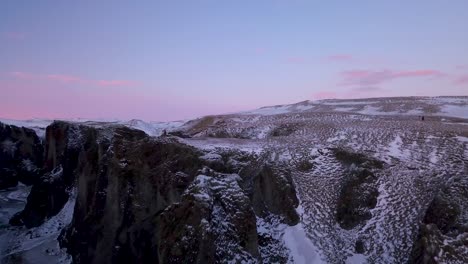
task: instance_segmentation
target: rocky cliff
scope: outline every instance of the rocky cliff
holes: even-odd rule
[[[38,226],[58,213],[69,199],[74,199],[70,194],[76,191],[76,201],[71,224],[64,229],[59,239],[62,247],[66,248],[75,263],[220,263],[231,259],[235,264],[244,261],[261,262],[266,258],[286,262],[289,254],[281,241],[257,231],[259,219],[267,221],[273,225],[295,225],[300,221],[295,209],[299,204],[290,174],[284,165],[269,162],[264,156],[238,151],[219,151],[219,158],[209,159],[203,151],[179,142],[175,137],[151,138],[141,131],[121,126],[106,125],[97,127],[55,121],[46,130],[45,155],[42,167],[43,173],[33,186],[24,210],[14,216],[10,222],[15,225]],[[279,248],[279,251],[269,251],[268,248]]]
[[[30,185],[34,183],[39,177],[41,173],[40,169],[43,161],[43,147],[41,142],[35,132],[31,129],[0,123],[0,189],[16,186],[20,182]]]

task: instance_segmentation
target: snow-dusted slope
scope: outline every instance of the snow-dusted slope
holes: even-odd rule
[[[444,116],[464,118],[468,118],[468,97],[404,97],[400,98],[383,98],[361,99],[331,99],[315,101],[306,101],[289,105],[282,105],[260,108],[256,110],[239,113],[243,115],[273,115],[289,113],[308,112],[349,112],[370,115],[417,115],[440,116]]]
[[[184,132],[192,136],[183,142],[205,150],[215,155],[218,149],[238,149],[260,153],[269,153],[272,161],[285,161],[292,165],[294,179],[303,210],[301,228],[311,242],[309,255],[304,254],[303,247],[310,242],[305,241],[290,251],[296,257],[293,262],[300,263],[304,256],[309,256],[309,263],[403,263],[413,263],[423,256],[439,263],[468,263],[468,251],[466,244],[468,233],[463,227],[468,225],[468,211],[461,202],[468,187],[468,108],[468,97],[439,97],[435,98],[390,98],[355,100],[329,100],[263,108],[252,112],[202,118],[184,126]],[[364,217],[355,225],[342,224],[338,213],[343,207],[343,201],[360,204]],[[443,208],[453,207],[460,211],[454,217],[453,230],[447,233],[436,219],[445,219]],[[351,160],[365,159],[381,165],[375,167],[348,163],[337,157],[336,149],[355,154],[349,154]],[[297,237],[297,229],[291,229],[284,234],[285,244],[291,245],[304,238]],[[353,174],[370,169],[372,176],[363,182],[353,182]],[[441,190],[450,190],[450,198],[440,197]],[[304,169],[294,169],[304,163],[311,163]],[[446,205],[438,208],[441,199]],[[359,197],[362,192],[371,196]],[[421,120],[420,115],[425,115],[425,121]],[[432,244],[423,243],[424,239]]]

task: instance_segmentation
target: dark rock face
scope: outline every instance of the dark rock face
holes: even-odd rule
[[[300,124],[294,123],[285,123],[287,124],[282,124],[276,127],[270,131],[269,135],[272,137],[288,136],[292,134],[300,128]]]
[[[263,164],[252,164],[252,166],[246,168],[239,174],[243,177],[245,188],[253,204],[253,208],[256,214],[263,217],[271,213],[280,216],[288,225],[296,225],[299,221],[299,217],[295,209],[299,204],[295,191],[290,173],[288,170],[277,167],[272,164],[265,163]]]
[[[256,125],[248,126],[233,126],[232,120],[228,118],[221,116],[205,116],[205,117],[189,121],[185,124],[183,128],[169,133],[170,134],[184,138],[195,137],[227,138],[249,139],[256,138],[261,132]]]
[[[6,125],[0,122],[0,189],[16,186],[18,182],[21,182],[28,185],[32,184],[40,177],[43,160],[43,147],[40,140],[34,131],[30,129],[11,125]]]
[[[97,170],[97,162],[86,164],[80,163],[84,156],[88,155],[92,157],[97,155],[98,151],[104,151],[109,145],[108,140],[105,133],[100,134],[101,130],[85,126],[73,125],[66,122],[57,121],[47,127],[46,134],[46,146],[44,163],[42,171],[45,172],[34,184],[28,197],[28,202],[24,210],[16,214],[9,222],[13,225],[24,225],[29,228],[41,225],[45,219],[55,215],[60,211],[68,200],[69,196],[69,192],[76,182],[76,169],[81,168],[88,169],[92,168]],[[140,137],[147,136],[144,132],[121,127],[122,133],[128,130],[136,133]]]
[[[255,215],[250,204],[249,198],[239,186],[240,177],[236,174],[228,175],[215,173],[213,176],[199,175],[182,198],[180,203],[172,205],[154,220],[157,226],[162,226],[160,237],[164,239],[164,243],[159,243],[160,263],[220,263],[227,260],[246,261],[258,260],[259,256]]]
[[[257,156],[239,151],[232,150],[230,151],[223,151],[219,152],[219,159],[204,161],[210,168],[218,172],[239,174],[241,178],[240,186],[250,199],[256,215],[263,217],[269,214],[277,215],[290,225],[298,224],[299,218],[295,209],[299,204],[296,194],[295,188],[292,180],[291,173],[288,168],[288,164],[279,164],[267,162],[267,157],[257,157]]]
[[[158,259],[157,251],[153,252],[157,255],[146,256],[150,253],[140,252],[145,248],[144,243],[154,246],[150,239],[159,228],[153,228],[148,220],[158,215],[171,204],[180,201],[182,193],[192,181],[201,165],[194,150],[186,146],[173,142],[158,141],[145,137],[141,138],[133,136],[130,130],[124,131],[118,129],[111,141],[100,151],[93,153],[84,153],[80,158],[80,165],[76,172],[78,193],[72,226],[64,236],[63,244],[67,247],[77,263],[89,263],[124,262],[141,258],[140,260]]]
[[[332,149],[337,160],[338,160],[344,164],[349,166],[353,164],[357,166],[365,168],[369,168],[382,169],[384,166],[384,162],[367,156],[363,154],[350,151],[346,149],[342,149],[336,148],[338,149]]]
[[[37,183],[33,187],[28,197],[26,206],[24,210],[14,215],[10,220],[10,224],[15,225],[23,225],[29,228],[38,226],[42,224],[46,218],[49,218],[57,214],[63,208],[64,204],[68,201],[69,195],[63,179],[63,170],[61,165],[54,170],[43,175]]]
[[[413,247],[410,263],[439,263],[439,261],[446,263],[468,263],[468,256],[465,249],[468,245],[467,239],[468,227],[468,207],[467,203],[468,199],[468,178],[463,175],[454,178],[454,180],[446,184],[433,199],[429,205],[421,225],[419,233]]]
[[[260,260],[258,237],[256,230],[256,213],[264,215],[270,213],[282,215],[285,222],[293,224],[298,222],[298,217],[294,209],[298,203],[290,177],[282,175],[267,166],[263,166],[257,171],[245,169],[241,178],[238,174],[220,173],[206,167],[207,163],[199,158],[200,154],[194,149],[169,138],[157,139],[146,138],[138,141],[131,141],[115,136],[108,151],[98,158],[98,162],[91,160],[81,161],[86,164],[95,163],[101,166],[97,173],[77,172],[79,191],[72,224],[62,236],[62,245],[68,248],[76,263],[126,263],[130,262],[181,263],[218,263],[228,259],[239,261],[255,261]],[[217,165],[218,170],[233,171],[255,165],[249,156],[243,156],[238,153],[231,153],[238,163],[231,161],[224,168],[222,163]],[[229,161],[228,154],[224,154]]]
[[[46,145],[45,156],[41,171],[44,173],[35,183],[32,188],[25,209],[12,217],[9,224],[16,225],[24,225],[29,228],[41,225],[45,219],[55,215],[61,210],[69,198],[68,193],[73,184],[74,179],[73,172],[77,164],[77,156],[81,148],[80,144],[73,144],[79,141],[76,137],[83,134],[89,129],[85,127],[73,126],[65,122],[55,122],[46,129]]]
[[[348,170],[348,174],[340,191],[337,206],[336,220],[343,229],[352,229],[364,223],[372,217],[370,210],[374,208],[377,204],[378,190],[376,184],[378,178],[376,176],[374,171],[383,167],[383,163],[377,160],[368,158],[364,155],[350,152],[340,149],[335,151],[335,157],[345,165],[350,166]]]
[[[43,168],[45,172],[33,186],[25,209],[10,220],[12,224],[33,227],[41,224],[47,219],[57,214],[68,200],[72,189],[77,193],[72,223],[60,234],[60,243],[72,257],[75,263],[219,263],[231,260],[238,262],[261,262],[264,253],[260,254],[260,249],[269,247],[268,243],[281,243],[273,239],[267,240],[257,233],[257,217],[274,218],[278,223],[295,224],[300,220],[295,210],[298,202],[289,171],[278,164],[271,164],[264,158],[238,151],[220,151],[220,160],[214,162],[199,158],[204,154],[195,148],[182,144],[172,137],[151,138],[141,131],[118,126],[110,126],[98,128],[61,122],[55,122],[46,129],[46,148]],[[270,252],[269,259],[285,260],[283,252]]]

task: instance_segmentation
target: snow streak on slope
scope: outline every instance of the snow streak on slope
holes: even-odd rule
[[[289,226],[285,227],[283,238],[286,246],[289,250],[293,259],[293,262],[297,264],[301,264],[316,263],[316,264],[323,263],[327,263],[322,260],[318,250],[315,246],[310,240],[307,236],[307,234],[304,229],[302,222],[294,226]],[[301,217],[304,217],[303,209],[301,205],[296,209]]]
[[[405,98],[386,98],[364,99],[353,99],[341,100],[331,99],[315,101],[306,101],[296,104],[265,107],[250,111],[239,113],[244,115],[248,114],[253,115],[274,115],[290,113],[307,112],[350,112],[368,115],[415,115],[442,116],[462,118],[468,118],[468,97],[407,97]]]

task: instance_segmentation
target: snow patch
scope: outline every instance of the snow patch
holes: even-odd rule
[[[403,150],[402,148],[403,142],[401,137],[399,136],[401,135],[396,135],[395,139],[391,142],[390,143],[388,147],[388,154],[393,157],[398,158],[407,158],[409,157],[409,153],[408,150]]]
[[[456,136],[455,138],[460,141],[463,142],[468,142],[468,137],[460,136]]]
[[[433,150],[429,155],[429,159],[432,164],[436,164],[438,161],[437,153],[437,149],[433,149]]]
[[[182,126],[185,124],[185,121],[162,122],[147,122],[140,120],[132,120],[128,121],[119,121],[118,123],[125,126],[132,128],[141,130],[143,131],[147,134],[151,136],[159,136],[163,134],[163,131],[169,132],[173,131]]]
[[[327,142],[331,143],[337,141],[345,140],[346,138],[345,132],[344,131],[340,131],[336,136],[332,138],[328,138],[327,141]]]
[[[337,107],[336,106],[335,111],[344,112],[350,112],[354,110],[356,108],[354,107]]]
[[[347,264],[358,264],[367,263],[367,257],[365,255],[359,254],[355,254],[350,257],[347,258],[346,263]]]
[[[222,156],[216,153],[208,153],[200,157],[202,159],[208,161],[220,161],[222,158]]]
[[[468,105],[460,106],[462,105],[445,105],[441,106],[441,111],[439,114],[439,115],[444,116],[456,117],[461,118],[468,119]]]
[[[357,111],[356,112],[361,114],[368,115],[396,115],[401,114],[401,113],[394,111],[390,111],[386,112],[381,109],[381,107],[377,107],[370,105],[366,105],[363,110]]]

